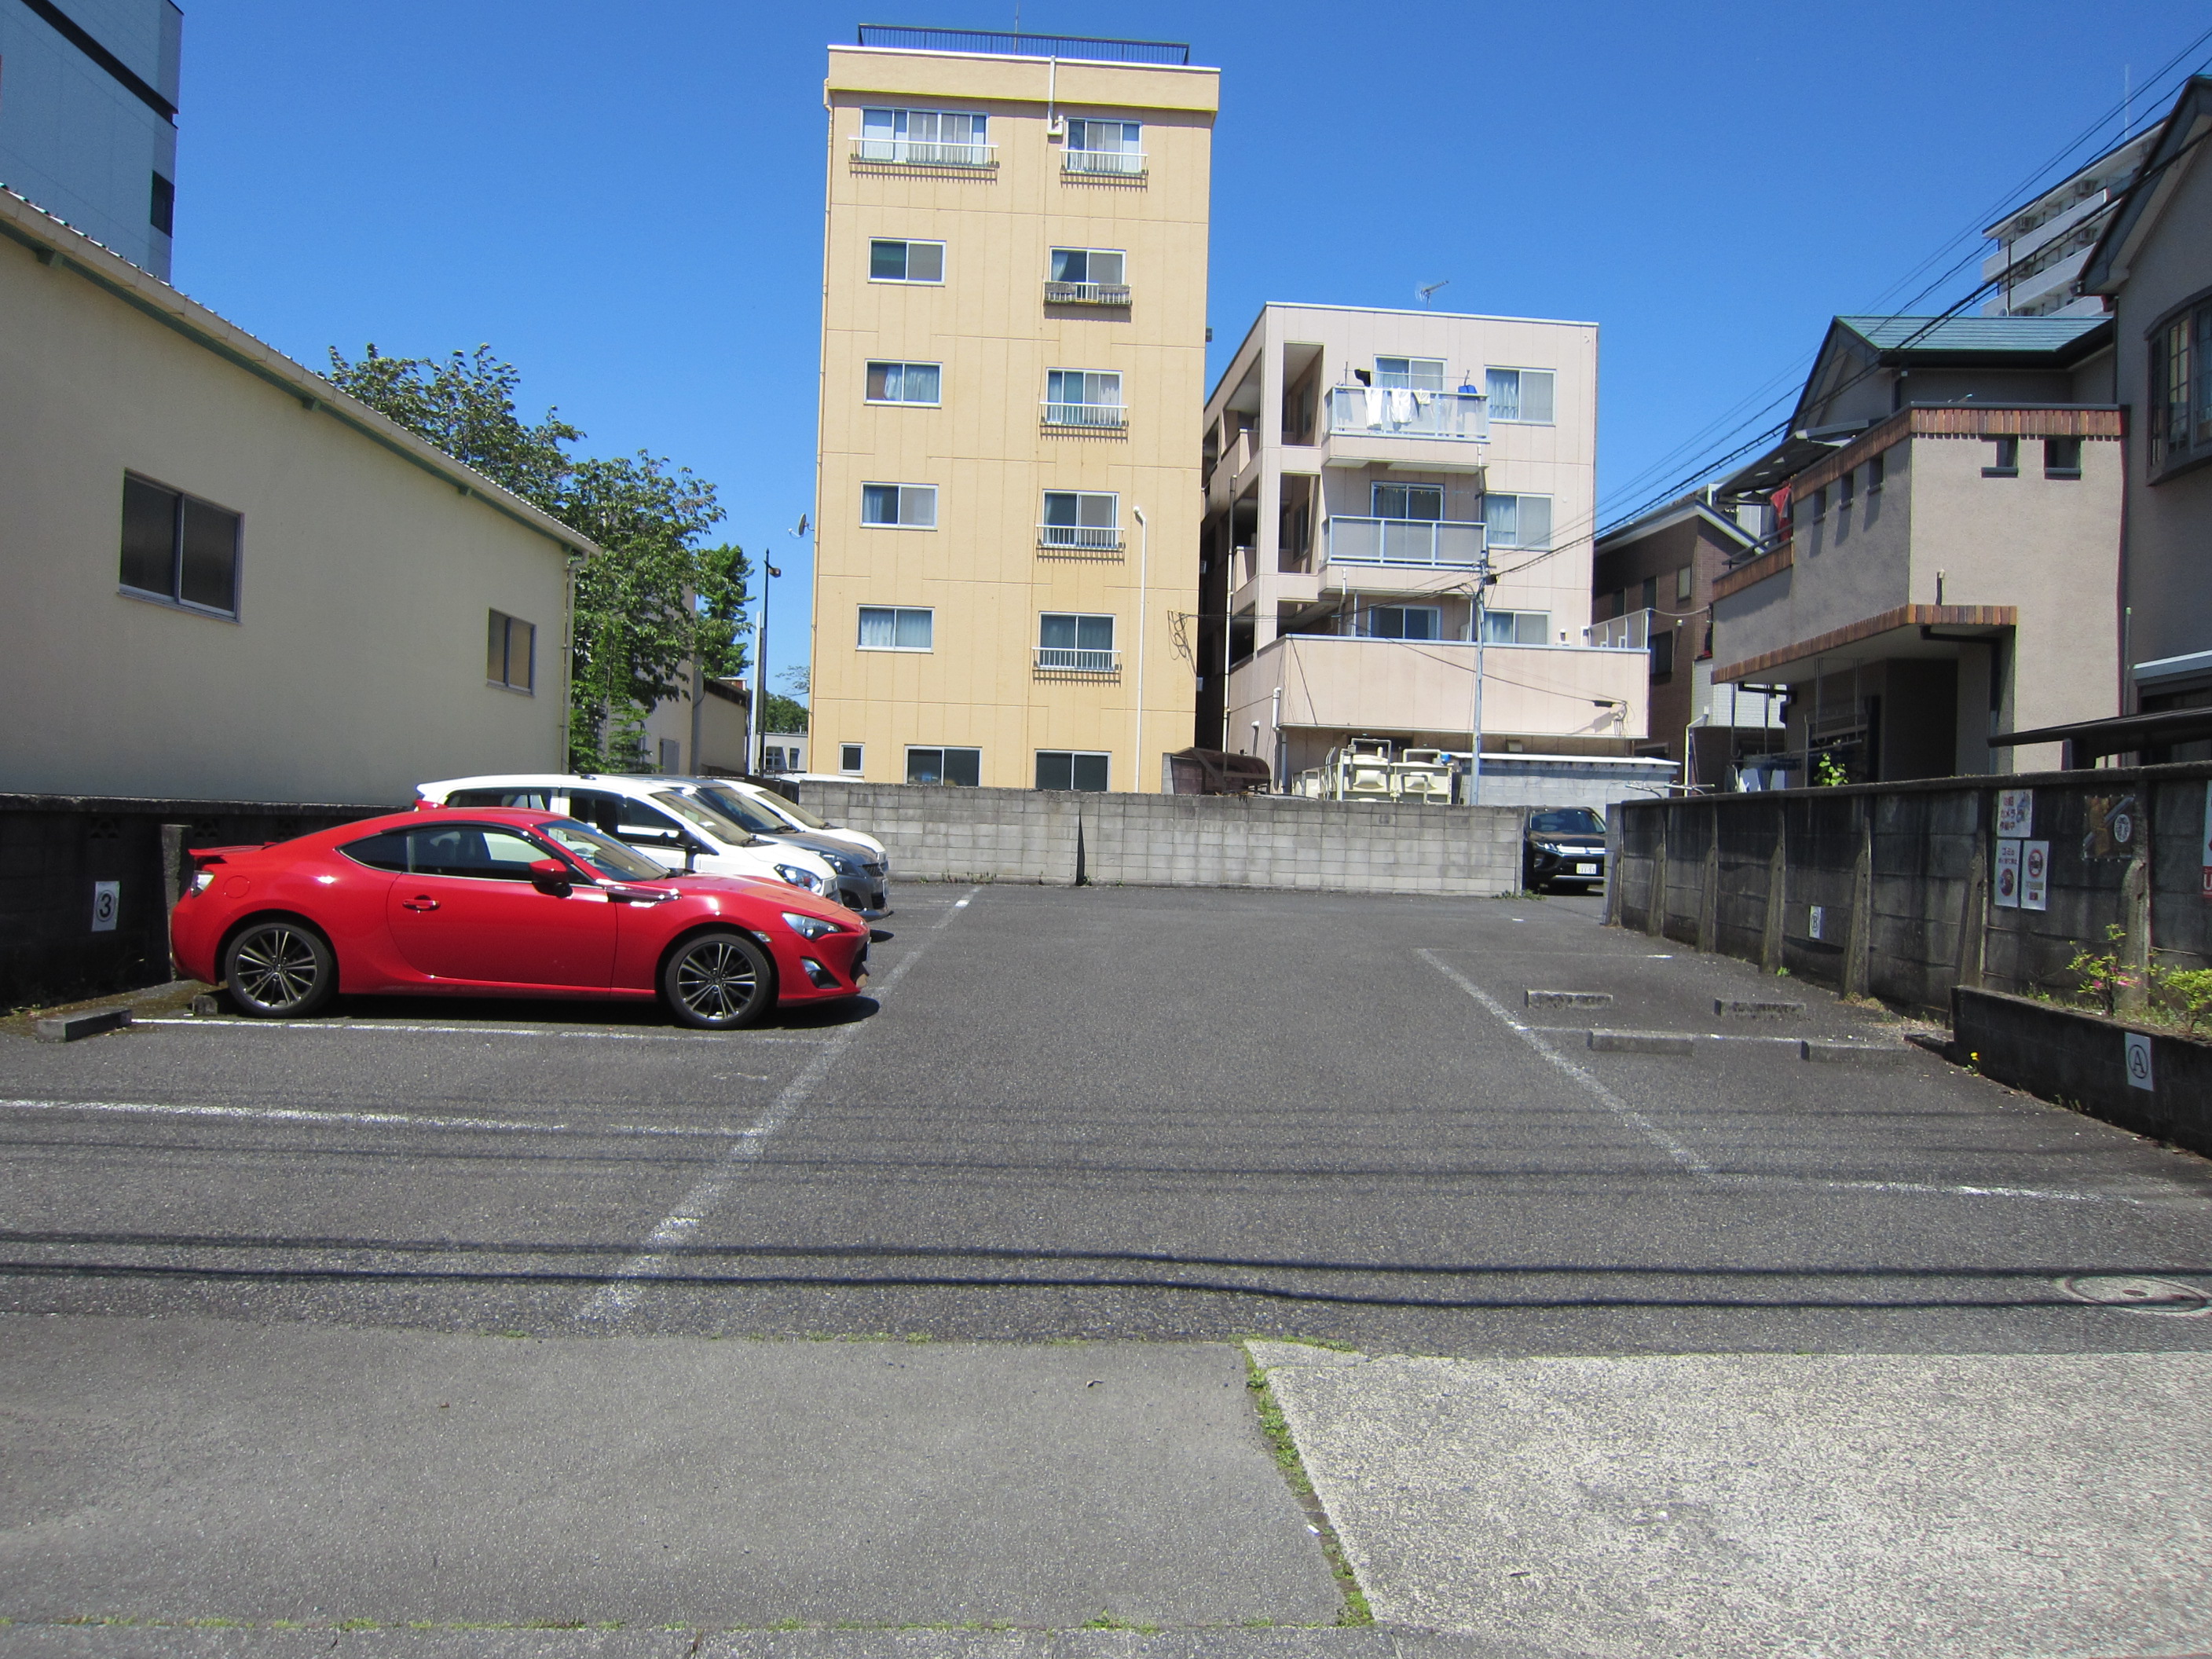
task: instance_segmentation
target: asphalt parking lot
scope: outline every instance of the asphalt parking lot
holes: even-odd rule
[[[365,1000],[293,1025],[162,1013],[125,1031],[60,1047],[0,1032],[0,1651],[289,1653],[270,1624],[618,1624],[631,1644],[527,1650],[657,1653],[647,1632],[915,1623],[1322,1626],[1359,1611],[1331,1561],[1344,1561],[1392,1632],[1442,1629],[1469,1656],[1778,1652],[1817,1613],[1824,1650],[1863,1654],[2180,1654],[2212,1640],[2197,1609],[2212,1531],[2191,1426],[2212,1404],[2212,1176],[2205,1162],[1996,1086],[1919,1049],[1887,1014],[1599,924],[1595,898],[1433,901],[1288,893],[908,885],[876,951],[871,998],[728,1036],[677,1030],[644,1008]],[[1288,1441],[1268,1442],[1242,1384],[1248,1352],[1273,1380]],[[187,1631],[191,1620],[260,1621],[251,1641]],[[1275,1466],[1296,1449],[1319,1495],[1300,1499]],[[1802,1003],[1790,1012],[1716,1012],[1748,999]]]
[[[641,1008],[357,1000],[335,1018],[291,1027],[184,1017],[67,1047],[4,1039],[4,1297],[14,1311],[198,1313],[546,1334],[904,1334],[988,1339],[1308,1337],[1388,1352],[1477,1353],[2129,1347],[2212,1345],[2212,1319],[2150,1319],[2084,1303],[2067,1281],[2136,1273],[2208,1285],[2206,1164],[1978,1079],[1917,1049],[1884,1066],[1807,1063],[1802,1036],[1899,1040],[1893,1024],[1736,963],[1595,926],[1595,898],[1446,902],[1261,892],[909,885],[874,959],[878,998],[726,1036],[676,1031]],[[1698,1034],[1689,1056],[1590,1051],[1590,1026]],[[1786,1020],[1719,1018],[1713,1002],[1781,990],[1807,1007]],[[1608,1007],[1528,1008],[1530,988],[1612,993]]]

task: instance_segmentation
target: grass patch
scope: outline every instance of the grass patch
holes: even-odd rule
[[[1246,1349],[1249,1389],[1273,1460],[1308,1516],[1345,1602],[1339,1626],[1364,1626],[1374,1623],[1370,1606],[1313,1486],[1266,1374]]]

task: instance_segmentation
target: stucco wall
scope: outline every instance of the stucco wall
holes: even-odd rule
[[[562,751],[564,554],[556,544],[215,351],[95,283],[86,270],[159,288],[113,257],[58,231],[76,252],[45,265],[19,240],[0,236],[0,453],[8,459],[0,495],[0,567],[9,600],[0,610],[0,790],[68,794],[296,801],[404,799],[421,779],[557,766]],[[121,501],[126,470],[241,514],[238,618],[195,613],[119,592]],[[529,696],[486,684],[487,620],[493,608],[537,623],[537,693]]]

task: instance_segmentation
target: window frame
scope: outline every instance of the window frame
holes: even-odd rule
[[[860,651],[915,654],[929,654],[934,652],[934,606],[866,605],[857,605],[855,648]],[[901,618],[919,614],[927,618],[930,642],[925,646],[869,644],[864,640],[865,617],[871,611],[890,615],[892,638],[896,641]]]
[[[839,772],[841,775],[855,776],[864,775],[866,762],[866,744],[841,743],[839,746]]]
[[[1063,791],[1066,793],[1111,793],[1111,751],[1054,750],[1035,750],[1033,776],[1036,781],[1034,787],[1040,791]],[[1095,761],[1101,763],[1103,781],[1096,789],[1090,789],[1074,781],[1074,766],[1078,761]],[[1064,786],[1044,781],[1043,770],[1048,758],[1066,760],[1068,763],[1069,782]]]
[[[1039,545],[1056,550],[1114,551],[1122,547],[1122,528],[1119,514],[1120,493],[1115,491],[1048,489],[1040,493]],[[1051,501],[1055,496],[1073,499],[1076,504],[1077,520],[1072,524],[1058,524],[1050,520]],[[1091,526],[1082,521],[1085,503],[1103,500],[1109,504],[1109,523]]]
[[[938,527],[938,486],[933,483],[912,483],[878,480],[861,482],[860,526],[866,528],[933,532]],[[902,516],[890,521],[868,518],[869,490],[895,490],[894,507]],[[927,523],[910,522],[904,515],[908,491],[927,492],[931,515]]]
[[[1494,365],[1485,363],[1484,368],[1484,387],[1486,418],[1492,422],[1536,426],[1557,426],[1557,382],[1559,373],[1554,368],[1511,365]],[[1551,381],[1551,414],[1544,419],[1534,419],[1518,412],[1526,403],[1519,377],[1539,374]],[[1516,414],[1501,416],[1496,410],[1497,399],[1491,389],[1491,376],[1509,374],[1516,377],[1515,404]]]
[[[905,745],[905,782],[921,787],[981,787],[981,748],[974,745],[911,744]],[[955,754],[973,757],[976,781],[973,783],[963,783],[944,775],[951,769],[946,758]],[[915,757],[919,754],[937,756],[939,777],[933,784],[926,780],[916,781],[914,776]]]
[[[244,514],[126,467],[118,526],[117,592],[120,597],[234,623],[243,622]],[[167,592],[139,587],[124,579],[122,566],[129,526],[129,495],[132,483],[171,495],[169,568],[170,582]],[[224,609],[185,597],[185,513],[193,505],[228,516],[231,521],[230,606]]]
[[[1038,611],[1035,647],[1037,669],[1048,673],[1109,674],[1118,672],[1120,654],[1118,618],[1115,613],[1054,611]],[[1067,646],[1049,645],[1045,639],[1046,624],[1059,619],[1073,623],[1074,643]],[[1106,644],[1095,643],[1096,629],[1091,629],[1095,642],[1085,644],[1085,624],[1105,623]],[[1047,664],[1043,655],[1048,651],[1069,653],[1075,660],[1063,664]],[[1105,657],[1106,661],[1085,663],[1085,655]]]
[[[1442,483],[1406,483],[1370,480],[1370,517],[1394,522],[1436,524],[1445,522],[1446,488]],[[1409,515],[1395,515],[1382,511],[1382,497],[1385,491],[1395,491],[1408,496],[1416,490],[1434,492],[1437,510],[1434,518],[1424,519]]]
[[[939,408],[943,406],[943,365],[941,362],[868,359],[864,362],[864,403],[869,406]],[[878,398],[868,390],[878,369],[898,369],[902,390],[910,371],[916,369],[928,369],[936,376],[937,395],[928,399],[903,397]]]
[[[488,608],[486,677],[487,686],[533,697],[535,691],[535,642],[538,625],[494,608]],[[514,630],[518,627],[529,630],[526,653],[526,680],[518,684],[512,678]],[[501,674],[493,674],[492,645],[495,634],[499,639]]]
[[[1438,392],[1448,390],[1448,362],[1446,359],[1392,354],[1376,354],[1370,363],[1375,386],[1379,388],[1419,390]],[[1407,364],[1404,381],[1386,379],[1384,375],[1397,374],[1396,370],[1386,371],[1381,367],[1384,362]],[[1435,385],[1426,385],[1416,378],[1416,369],[1434,364],[1436,374]]]
[[[2212,461],[2212,287],[2197,290],[2171,307],[2143,332],[2146,347],[2146,477],[2153,484]],[[2179,338],[2184,365],[2179,384],[2176,385],[2173,346]],[[2172,422],[2178,409],[2183,418],[2180,438],[2176,439]]]
[[[1480,613],[1486,624],[1492,617],[1511,617],[1514,620],[1514,638],[1507,640],[1488,638],[1486,631],[1483,641],[1486,647],[1511,647],[1547,646],[1551,644],[1551,615],[1549,611],[1527,611],[1511,608],[1484,606]],[[1532,641],[1520,637],[1525,630],[1525,621],[1529,618],[1541,618],[1541,626],[1536,630],[1540,637]]]
[[[1554,551],[1556,498],[1553,495],[1508,491],[1486,491],[1482,498],[1485,547],[1509,549],[1512,550]],[[1535,499],[1545,502],[1546,525],[1543,542],[1536,544],[1522,538],[1520,502]],[[1516,502],[1514,539],[1509,543],[1498,540],[1494,536],[1492,502],[1507,499]]]
[[[869,238],[870,269],[867,279],[870,283],[908,286],[945,286],[946,280],[945,273],[948,263],[948,243],[943,240],[922,238],[890,236]],[[892,276],[877,275],[874,269],[875,249],[879,246],[893,245],[909,250],[917,246],[933,246],[939,250],[939,274],[934,278],[923,278],[905,275]]]
[[[1410,604],[1370,605],[1359,615],[1360,629],[1358,637],[1395,642],[1436,643],[1443,641],[1442,624],[1443,612],[1441,605]],[[1373,631],[1373,617],[1382,612],[1393,613],[1400,617],[1400,632],[1396,634],[1379,634]],[[1431,632],[1416,636],[1403,632],[1404,617],[1415,614],[1425,615],[1431,619]]]
[[[1127,288],[1127,253],[1126,249],[1054,244],[1048,246],[1048,283],[1109,288]],[[1079,279],[1050,275],[1054,256],[1065,253],[1079,253],[1085,257],[1086,273],[1091,257],[1109,253],[1122,262],[1121,276],[1109,283],[1092,274]]]

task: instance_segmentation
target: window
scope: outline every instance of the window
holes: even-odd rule
[[[1037,789],[1103,793],[1108,791],[1109,756],[1105,753],[1058,751],[1037,751],[1036,757],[1036,786]]]
[[[1654,678],[1671,677],[1674,665],[1675,631],[1671,629],[1653,632],[1649,635],[1650,675]]]
[[[2018,475],[2019,440],[2017,436],[2001,436],[1990,440],[1991,462],[1982,469],[1984,477],[2013,477]]]
[[[495,787],[451,791],[443,803],[449,807],[501,807],[543,811],[562,810],[555,805],[559,790],[544,787]]]
[[[967,112],[879,108],[862,110],[862,131],[855,152],[856,160],[910,165],[984,167],[993,165],[993,149],[988,140],[988,115]]]
[[[151,175],[149,222],[153,228],[165,235],[173,235],[174,185],[173,181],[155,171]]]
[[[864,745],[858,744],[844,744],[840,746],[840,770],[842,774],[858,775],[864,771]]]
[[[448,823],[432,828],[391,831],[349,844],[342,849],[349,858],[369,867],[424,876],[522,881],[532,880],[531,864],[551,856],[545,848],[513,830],[494,827]]]
[[[2046,477],[2058,479],[2079,479],[2081,475],[2082,440],[2079,436],[2046,438],[2044,441],[2044,473]]]
[[[1441,638],[1441,608],[1431,606],[1371,606],[1360,616],[1360,632],[1364,637],[1398,640],[1434,641]]]
[[[1376,483],[1371,486],[1372,514],[1376,518],[1434,522],[1443,520],[1443,493],[1441,486]]]
[[[1548,612],[1502,611],[1486,609],[1482,613],[1484,642],[1497,645],[1541,645],[1549,642],[1550,620]]]
[[[1115,120],[1068,119],[1062,165],[1066,173],[1117,175],[1138,175],[1145,171],[1140,123]]]
[[[906,779],[907,783],[980,787],[980,750],[973,748],[908,748]]]
[[[939,283],[943,281],[945,246],[943,242],[880,240],[871,240],[870,281]]]
[[[489,612],[487,667],[486,673],[489,684],[526,693],[534,691],[534,625],[494,610]]]
[[[1445,369],[1444,360],[1377,356],[1375,360],[1375,385],[1381,387],[1440,391],[1445,388]]]
[[[1554,418],[1554,372],[1530,369],[1504,369],[1492,368],[1486,372],[1489,416],[1492,421],[1551,424]]]
[[[863,605],[859,608],[859,649],[928,652],[933,649],[933,609]]]
[[[1041,616],[1036,665],[1040,669],[1083,672],[1110,672],[1117,667],[1117,654],[1115,649],[1115,618],[1110,615],[1045,613]]]
[[[241,520],[237,514],[126,473],[123,495],[120,585],[131,593],[235,617]]]
[[[871,362],[866,364],[866,398],[868,402],[938,405],[940,402],[940,366],[937,364]]]
[[[933,530],[936,525],[936,486],[917,484],[865,483],[860,518],[864,526]]]
[[[1115,550],[1122,545],[1118,523],[1118,495],[1111,493],[1047,491],[1043,496],[1043,517],[1041,527],[1041,544],[1048,548]]]
[[[1484,510],[1487,544],[1492,548],[1548,549],[1552,542],[1553,499],[1546,495],[1509,495],[1492,494],[1485,497]]]
[[[1130,295],[1125,283],[1125,256],[1121,251],[1054,247],[1050,252],[1050,269],[1045,297],[1049,302],[1127,304]]]
[[[1048,425],[1120,428],[1124,422],[1120,373],[1111,372],[1049,369],[1043,417]]]
[[[1674,582],[1674,597],[1677,604],[1685,604],[1692,599],[1693,593],[1693,567],[1687,565],[1677,568]]]
[[[1644,578],[1640,589],[1640,605],[1642,609],[1656,611],[1658,605],[1659,583],[1656,576]]]

